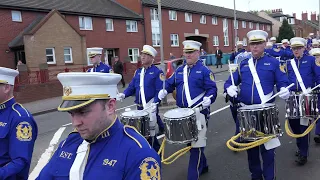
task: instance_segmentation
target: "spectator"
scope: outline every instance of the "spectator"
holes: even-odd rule
[[[172,54],[174,53],[170,53],[170,59],[176,59],[176,57]]]
[[[216,52],[215,53],[217,61],[216,65],[217,69],[220,64],[221,67],[219,68],[222,68],[222,62],[221,61],[223,53],[219,48],[220,47],[216,47]]]
[[[114,58],[115,62],[113,66],[113,68],[114,72],[121,75],[122,76],[121,81],[121,82],[123,86],[124,89],[125,87],[125,82],[123,76],[123,65],[121,61],[120,61],[118,56],[115,56]]]

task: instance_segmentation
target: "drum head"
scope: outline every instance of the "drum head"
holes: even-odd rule
[[[145,111],[139,110],[134,110],[130,111],[127,111],[122,113],[121,115],[125,117],[139,117],[146,116],[149,114]]]
[[[276,105],[272,103],[267,103],[262,105],[260,104],[249,105],[242,107],[240,107],[239,110],[247,110],[258,109],[262,109],[270,107],[274,107]]]
[[[195,112],[195,111],[189,108],[178,108],[174,109],[167,111],[164,115],[165,118],[173,119],[177,119],[190,116],[194,114]]]

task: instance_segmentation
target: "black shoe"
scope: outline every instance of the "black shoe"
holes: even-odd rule
[[[320,144],[320,135],[318,135],[315,137],[314,138],[315,143]]]
[[[295,156],[298,156],[296,157],[300,156],[300,151],[298,149],[295,153]]]
[[[299,155],[301,156],[298,156],[298,159],[294,161],[297,163],[297,164],[302,166],[306,164],[308,160],[307,161],[307,157],[303,156]]]
[[[199,174],[202,175],[208,173],[209,169],[208,167],[210,166],[205,166],[207,167],[203,168],[202,172]]]

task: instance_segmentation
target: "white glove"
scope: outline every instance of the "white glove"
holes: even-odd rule
[[[163,89],[159,91],[158,96],[158,97],[160,100],[164,99],[167,95],[168,94],[166,90]]]
[[[281,87],[279,97],[286,100],[287,99],[289,98],[290,94],[289,90],[287,88],[283,87]]]
[[[237,97],[238,92],[238,88],[236,86],[232,85],[228,87],[227,90],[227,94],[231,97]]]
[[[151,113],[155,113],[157,110],[157,104],[155,103],[151,103]]]
[[[117,99],[120,100],[121,100],[125,98],[125,94],[123,93],[118,93],[117,95]]]
[[[306,88],[306,93],[303,94],[306,95],[313,93],[312,92],[310,86],[307,90]]]
[[[208,97],[204,97],[203,100],[202,106],[205,108],[209,107],[211,104],[211,99]]]

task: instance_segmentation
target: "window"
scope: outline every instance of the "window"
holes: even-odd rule
[[[212,17],[212,23],[213,25],[217,25],[218,23],[218,18],[216,17]]]
[[[213,36],[213,46],[219,46],[219,41],[218,36]]]
[[[267,25],[267,31],[270,31],[271,29],[270,25]]]
[[[246,28],[246,21],[242,21],[242,28]]]
[[[243,40],[243,46],[247,46],[247,38],[244,37]]]
[[[113,19],[106,19],[106,31],[114,31],[113,23]]]
[[[22,22],[22,20],[21,11],[11,11],[12,15],[12,21],[17,22]]]
[[[293,18],[289,18],[288,21],[289,24],[295,24],[295,19]]]
[[[50,64],[56,64],[55,53],[54,48],[46,48],[46,53],[47,63]]]
[[[200,18],[200,23],[202,24],[206,24],[206,16],[205,15],[201,15]]]
[[[151,16],[151,20],[159,20],[158,11],[158,10],[154,8],[155,9],[150,9]]]
[[[287,17],[280,17],[280,22],[283,22],[284,19],[287,19]]]
[[[263,24],[262,26],[262,30],[265,30],[265,25]]]
[[[160,46],[160,34],[158,33],[152,33],[152,42],[153,46]]]
[[[233,20],[234,25],[234,29],[238,29],[238,20],[234,21]]]
[[[223,25],[224,39],[224,46],[229,46],[228,30],[228,20],[227,19],[223,19]]]
[[[65,47],[64,50],[64,59],[65,63],[72,63],[73,62],[72,55],[72,48],[70,47]]]
[[[192,22],[192,14],[190,13],[185,13],[185,22]]]
[[[175,11],[169,10],[169,20],[172,20],[177,21],[177,12]]]
[[[79,24],[80,30],[93,30],[92,25],[92,18],[90,17],[79,16]]]
[[[251,22],[249,22],[249,28],[252,29],[253,29],[253,23]]]
[[[259,23],[256,23],[256,30],[259,30],[259,25],[260,27]]]
[[[178,34],[171,34],[170,36],[171,42],[171,46],[178,47],[179,45],[179,39]]]
[[[128,54],[130,58],[132,63],[137,63],[138,61],[139,53],[139,49],[137,48],[129,48],[128,50]]]
[[[133,21],[127,20],[126,23],[127,32],[138,32],[137,23],[137,21]]]

